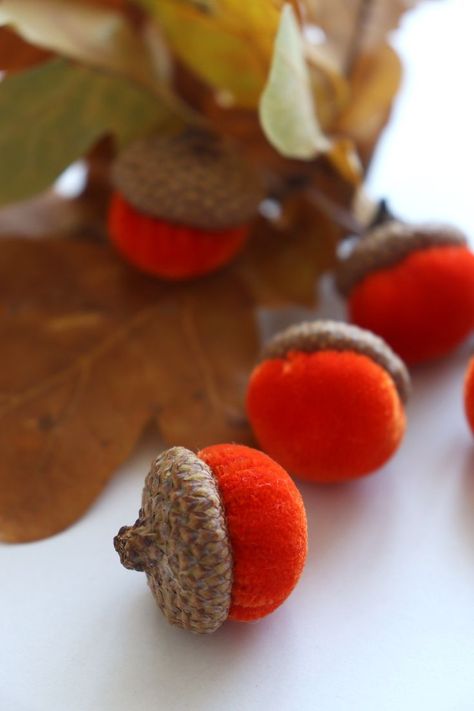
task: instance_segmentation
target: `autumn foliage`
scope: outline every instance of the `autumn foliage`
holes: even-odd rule
[[[2,454],[0,465],[0,539],[11,541],[37,540],[63,529],[83,514],[133,448],[145,426],[154,420],[164,440],[193,447],[224,440],[246,442],[251,436],[243,409],[244,387],[260,345],[257,314],[263,308],[314,303],[316,278],[334,262],[335,246],[350,224],[350,204],[386,120],[400,80],[400,62],[386,38],[409,3],[365,3],[351,3],[350,9],[330,2],[241,1],[143,0],[120,2],[42,0],[40,14],[34,1],[2,2],[0,64],[7,74],[0,84],[0,204],[5,206],[0,222],[0,294]],[[273,208],[257,218],[243,253],[228,270],[191,285],[167,285],[134,272],[104,245],[110,162],[124,147],[150,131],[165,133],[196,125],[228,135],[259,174]],[[56,178],[76,161],[85,161],[89,179],[82,194],[66,201],[52,192]],[[320,26],[325,42],[312,41],[304,26]],[[36,239],[18,239],[35,232]]]

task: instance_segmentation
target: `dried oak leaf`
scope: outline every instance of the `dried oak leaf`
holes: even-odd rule
[[[369,54],[362,53],[357,58],[354,63],[351,75],[351,87],[352,97],[351,101],[336,123],[335,130],[340,133],[351,138],[357,144],[360,157],[365,167],[369,163],[379,137],[389,119],[395,97],[399,89],[402,77],[402,68],[400,60],[394,49],[389,45],[385,43]]]
[[[338,240],[342,239],[342,230],[328,215],[315,207],[305,196],[300,194],[286,199],[280,218],[272,222],[261,219],[256,225],[254,238],[238,264],[239,272],[251,289],[258,302],[273,307],[282,307],[289,304],[296,304],[310,307],[314,305],[315,297],[315,284],[317,276],[333,267]]]
[[[360,53],[369,54],[376,50],[386,42],[389,32],[396,28],[404,13],[419,4],[422,0],[302,0],[302,4],[306,21],[319,27],[324,31],[326,43],[342,68],[349,69]]]
[[[128,268],[106,247],[73,240],[6,239],[0,241],[0,330],[2,342],[0,384],[1,449],[0,476],[0,539],[12,542],[35,540],[58,532],[82,515],[129,453],[146,424],[154,418],[165,441],[193,448],[220,441],[247,441],[250,435],[241,409],[246,376],[256,357],[259,341],[251,300],[236,275],[227,274],[189,286],[167,287]]]
[[[141,86],[153,90],[158,90],[156,69],[145,44],[130,18],[124,11],[123,3],[107,3],[106,5],[82,0],[42,0],[39,13],[37,0],[3,0],[0,4],[0,25],[8,26],[27,42],[37,47],[96,69],[100,69],[118,76],[132,80]]]
[[[40,63],[50,58],[51,54],[47,51],[38,48],[33,46],[21,38],[8,28],[4,27],[0,27],[0,71],[11,73],[21,71]]]
[[[50,190],[32,198],[5,206],[0,209],[0,236],[14,234],[18,237],[40,237],[47,233],[51,234],[72,233],[77,229],[84,233],[84,218],[82,206],[78,201],[66,200],[54,190]]]
[[[2,343],[0,377],[0,541],[19,542],[41,539],[64,529],[83,514],[133,448],[147,423],[155,421],[165,442],[195,448],[219,441],[249,442],[252,438],[244,414],[243,401],[247,378],[260,348],[257,307],[311,300],[318,271],[328,264],[329,247],[324,247],[325,239],[332,245],[333,233],[322,219],[312,237],[299,242],[283,232],[270,237],[258,229],[246,255],[231,268],[214,277],[186,285],[167,285],[138,273],[122,262],[108,246],[69,238],[1,238],[0,243],[0,337]],[[292,223],[287,232],[298,228]]]

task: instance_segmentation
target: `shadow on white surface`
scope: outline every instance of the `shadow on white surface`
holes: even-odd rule
[[[212,636],[196,636],[170,626],[162,616],[145,585],[144,577],[140,575],[140,584],[133,594],[122,599],[118,596],[115,603],[87,631],[79,646],[84,649],[95,644],[97,627],[101,625],[107,630],[112,631],[117,643],[107,647],[100,675],[100,684],[95,690],[95,697],[108,709],[195,709],[244,708],[245,691],[234,700],[234,704],[226,702],[230,689],[239,687],[244,678],[251,682],[250,694],[254,694],[256,659],[261,659],[263,679],[269,666],[280,674],[284,672],[269,656],[268,636],[273,628],[280,649],[292,650],[294,643],[296,619],[294,615],[276,613],[274,618],[251,624],[227,623]]]

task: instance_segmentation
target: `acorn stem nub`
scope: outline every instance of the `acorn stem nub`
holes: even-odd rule
[[[133,526],[123,526],[114,538],[114,545],[115,549],[119,555],[122,565],[128,569],[142,572],[147,569],[150,562],[149,548],[156,542],[156,535],[151,534],[144,521],[138,519]],[[156,560],[156,548],[154,545],[155,553]]]
[[[366,231],[367,232],[388,222],[391,222],[397,219],[394,214],[391,210],[387,200],[383,197],[379,202],[374,215],[369,225],[367,226]]]

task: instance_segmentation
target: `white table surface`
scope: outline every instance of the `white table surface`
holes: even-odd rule
[[[287,603],[269,618],[255,624],[226,623],[215,635],[200,638],[170,627],[159,614],[142,575],[124,570],[110,542],[120,525],[134,521],[143,479],[156,447],[148,440],[121,470],[89,513],[69,530],[49,540],[23,546],[0,546],[0,711],[219,711],[268,709],[337,711],[472,711],[474,706],[474,440],[469,434],[462,411],[462,379],[470,348],[468,343],[448,360],[418,370],[414,375],[414,394],[408,407],[409,429],[401,450],[382,472],[352,485],[329,488],[301,485],[309,518],[309,558],[301,582]],[[437,218],[452,221],[474,234],[472,176],[474,109],[472,102],[473,30],[473,0],[449,0],[429,3],[407,20],[395,41],[407,63],[406,82],[390,129],[386,134],[369,182],[374,194],[389,194],[395,210],[409,219]],[[326,298],[320,313],[341,315],[340,305]]]

